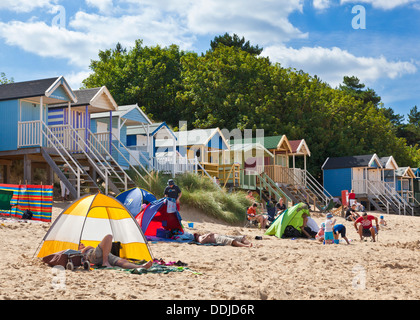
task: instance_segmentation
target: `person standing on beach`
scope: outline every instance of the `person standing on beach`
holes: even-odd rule
[[[62,201],[64,201],[69,200],[69,196],[70,192],[68,188],[65,186],[64,182],[60,180],[61,193]],[[63,173],[67,180],[69,177],[69,171],[68,167],[64,167]]]
[[[339,234],[345,240],[347,244],[351,244],[346,236],[346,227],[342,224],[336,224],[338,225],[334,225],[333,229],[335,242],[337,245],[339,242]]]
[[[325,222],[325,231],[324,236],[325,244],[332,244],[334,240],[334,236],[333,229],[335,222],[332,221],[333,215],[332,213],[328,213],[326,217],[327,217],[327,220]]]
[[[352,189],[348,196],[349,198],[349,205],[352,206],[354,202],[355,204],[356,202],[356,195],[353,189]]]
[[[168,181],[168,185],[165,189],[164,192],[164,196],[175,200],[176,202],[177,210],[180,211],[180,199],[182,195],[182,192],[180,188],[175,184],[173,179],[169,179]]]

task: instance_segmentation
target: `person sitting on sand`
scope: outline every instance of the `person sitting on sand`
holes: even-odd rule
[[[248,220],[252,221],[255,220],[260,224],[260,228],[265,229],[268,222],[268,218],[264,215],[262,214],[258,214],[257,211],[258,204],[254,202],[252,206],[248,208],[247,212],[248,218]]]
[[[318,241],[323,242],[324,240],[325,227],[325,223],[323,223],[325,222],[321,223],[320,228],[316,236],[315,235],[315,239],[320,240]]]
[[[347,208],[345,215],[345,219],[348,221],[354,221],[361,216],[356,212],[356,204],[353,204],[351,207]]]
[[[379,223],[381,227],[383,226],[387,226],[387,223],[385,219],[384,221],[384,216],[380,216],[380,218]]]
[[[285,206],[283,198],[280,197],[278,203],[276,205],[277,214],[279,215],[283,213],[286,209],[286,204]]]
[[[247,240],[245,235],[237,236],[232,236],[222,235],[214,233],[209,233],[202,235],[198,233],[194,233],[194,237],[195,241],[201,244],[216,243],[214,244],[225,245],[229,245],[237,247],[252,247],[252,243]]]
[[[376,232],[374,227],[373,226],[372,221],[375,220],[376,224],[376,228],[378,232],[379,230],[378,219],[375,217],[366,213],[365,213],[354,222],[354,226],[356,230],[359,234],[361,241],[363,238],[363,236],[372,236],[373,243],[374,241],[375,243],[375,234]],[[359,222],[361,224],[358,226]]]
[[[116,266],[126,269],[134,269],[143,268],[148,269],[152,266],[153,262],[149,261],[142,265],[135,264],[121,258],[110,253],[112,246],[112,235],[106,235],[96,248],[94,248],[91,246],[85,246],[82,242],[79,246],[79,250],[84,254],[85,254],[90,263],[95,265],[102,266],[110,268]]]
[[[258,202],[257,201],[253,195],[253,191],[251,190],[250,189],[247,193],[246,198],[250,201],[252,202],[250,203],[256,203],[259,208],[259,209],[263,209],[263,204]]]

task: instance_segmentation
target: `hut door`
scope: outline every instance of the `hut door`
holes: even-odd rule
[[[364,174],[364,168],[353,168],[353,178],[352,185],[355,193],[357,194],[361,194],[366,193],[365,187],[366,185],[364,179],[365,181]]]
[[[382,193],[383,191],[381,188],[381,179],[380,170],[378,169],[368,169],[368,179],[373,186],[374,184],[375,190],[375,192],[379,192],[378,191]]]

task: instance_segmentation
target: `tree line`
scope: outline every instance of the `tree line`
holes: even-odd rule
[[[188,121],[188,129],[218,127],[222,129],[265,129],[265,136],[286,134],[290,140],[306,139],[312,155],[308,162],[308,170],[320,178],[321,166],[327,157],[358,155],[376,153],[380,156],[393,155],[400,166],[420,167],[420,112],[416,106],[411,109],[406,120],[404,115],[395,114],[392,108],[384,106],[379,96],[353,76],[344,77],[342,84],[335,89],[317,77],[296,69],[283,67],[278,63],[273,63],[266,57],[261,56],[262,48],[253,45],[236,35],[226,34],[214,38],[206,52],[201,54],[182,50],[175,44],[166,47],[156,46],[144,46],[142,40],[137,40],[134,46],[128,50],[119,44],[115,48],[99,51],[98,59],[90,62],[91,73],[83,82],[83,88],[91,88],[106,85],[119,105],[138,104],[154,121],[165,121],[176,130],[180,121]]]

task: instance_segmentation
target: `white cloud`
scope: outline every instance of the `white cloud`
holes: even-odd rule
[[[81,70],[83,71],[76,72],[72,72],[68,74],[64,75],[64,76],[66,80],[72,89],[77,90],[82,86],[82,81],[88,77],[91,73],[90,71],[86,70]]]
[[[314,8],[320,10],[324,10],[330,7],[331,3],[331,1],[329,0],[313,0],[313,4]]]
[[[285,42],[291,39],[306,37],[307,33],[302,33],[299,29],[293,26],[288,19],[289,15],[294,12],[302,12],[303,8],[304,0],[264,0],[256,1],[232,0],[228,1],[222,0],[181,0],[177,1],[165,0],[124,0],[124,2],[136,5],[140,8],[149,7],[164,13],[166,16],[170,16],[175,19],[193,34],[204,35],[219,35],[227,32],[231,34],[234,33],[244,37],[252,42],[257,42],[262,45],[271,42]]]
[[[372,5],[375,8],[386,10],[390,10],[400,6],[403,6],[409,4],[415,4],[420,2],[419,0],[341,0],[341,4],[351,3],[360,4],[364,3]]]
[[[58,1],[54,0],[1,0],[0,3],[0,10],[7,10],[17,12],[30,12],[36,8],[45,7],[50,7],[55,3]]]
[[[41,56],[66,59],[72,64],[79,67],[85,67],[89,65],[90,59],[96,59],[99,50],[103,50],[114,47],[118,41],[125,47],[133,46],[136,39],[143,39],[146,45],[152,45],[159,44],[164,46],[175,43],[184,49],[190,49],[195,37],[186,34],[187,30],[178,24],[174,19],[162,17],[158,11],[151,9],[146,9],[139,15],[127,15],[119,17],[115,17],[79,12],[68,22],[68,28],[60,28],[49,25],[44,22],[27,22],[13,21],[6,23],[0,21],[0,38],[4,38],[6,44],[20,47],[24,50]]]
[[[219,0],[197,0],[188,8],[187,15],[187,23],[190,30],[199,34],[220,34],[225,32],[236,33],[250,40],[263,45],[271,42],[279,42],[284,43],[291,39],[305,37],[307,36],[291,24],[288,18],[291,13],[296,12],[302,12],[303,8],[303,1],[299,0],[272,0],[250,1],[233,0],[229,1]]]
[[[89,6],[98,8],[101,13],[109,13],[112,11],[113,5],[113,0],[86,0],[86,2]]]
[[[174,43],[186,50],[194,49],[194,43],[198,35],[218,35],[226,32],[235,33],[259,45],[271,43],[284,43],[288,40],[307,36],[291,24],[287,17],[294,12],[302,12],[304,0],[268,0],[254,1],[232,0],[227,2],[223,0],[180,0],[175,3],[169,0],[131,0],[113,1],[85,0],[87,5],[99,8],[97,13],[80,11],[71,17],[66,17],[67,23],[66,28],[50,27],[51,22],[44,22],[33,20],[25,22],[20,21],[0,22],[0,39],[3,38],[8,45],[18,46],[24,50],[41,56],[66,59],[73,65],[86,67],[92,59],[96,59],[98,51],[114,47],[118,41],[125,47],[133,46],[136,39],[142,39],[145,45],[169,45]],[[53,9],[56,0],[32,0],[34,5],[50,5],[48,11]],[[15,3],[23,4],[28,0],[19,0]],[[129,9],[123,6],[128,3]]]
[[[290,67],[303,70],[311,75],[316,75],[329,84],[334,87],[341,83],[344,76],[357,76],[361,81],[366,83],[375,81],[384,78],[394,79],[407,74],[413,74],[417,72],[417,67],[413,62],[401,61],[388,61],[384,56],[376,57],[358,57],[345,50],[335,47],[331,48],[313,47],[304,47],[300,49],[296,49],[283,46],[272,46],[264,49],[263,55],[268,56],[271,61],[279,62],[284,67]]]
[[[27,22],[13,21],[8,23],[4,23],[0,22],[0,36],[5,39],[6,44],[17,46],[28,52],[36,54],[42,57],[51,57],[67,59],[73,64],[80,66],[84,65],[87,59],[98,51],[94,48],[97,44],[95,39],[91,39],[89,35],[60,28],[54,26],[50,26],[43,22]]]

